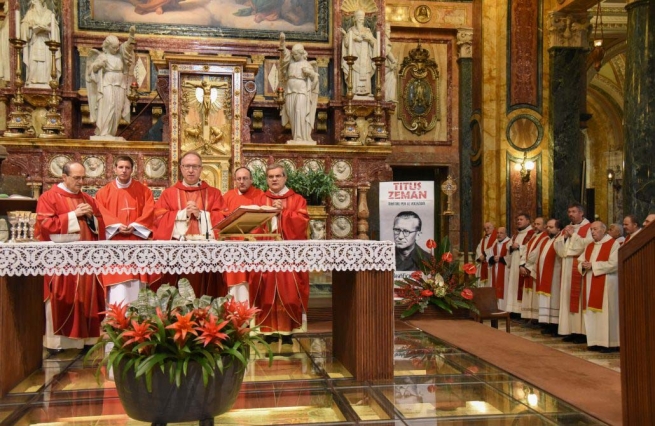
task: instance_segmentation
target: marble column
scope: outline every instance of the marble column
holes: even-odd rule
[[[586,85],[585,62],[589,46],[590,16],[586,13],[566,13],[550,12],[548,25],[550,42],[549,52],[550,56],[550,79],[549,114],[550,128],[549,149],[551,153],[552,180],[549,197],[552,201],[551,206],[551,216],[565,220],[568,205],[573,201],[580,202],[583,190],[584,140],[580,127],[581,115],[585,113]]]
[[[471,164],[472,142],[472,135],[470,122],[473,111],[472,101],[473,93],[473,82],[472,78],[473,66],[472,46],[473,42],[473,30],[469,28],[459,28],[457,34],[458,57],[460,89],[459,96],[459,108],[460,174],[459,178],[460,196],[460,247],[473,247],[472,232],[472,168]]]
[[[655,211],[655,140],[653,136],[655,132],[655,51],[652,46],[655,42],[655,4],[651,1],[641,0],[629,3],[626,7],[628,14],[628,24],[624,97],[624,155],[625,167],[623,177],[623,206],[624,214],[634,214],[640,219]]]

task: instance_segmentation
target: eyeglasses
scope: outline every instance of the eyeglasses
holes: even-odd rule
[[[393,228],[393,232],[395,236],[398,236],[402,234],[403,237],[407,237],[411,234],[418,232],[420,230],[409,231],[411,230],[405,230],[397,228]]]
[[[202,168],[202,165],[181,165],[181,169],[182,168],[186,170],[198,170]]]
[[[242,181],[247,181],[251,180],[250,178],[246,177],[238,177],[240,178],[236,178],[235,181],[241,182]]]

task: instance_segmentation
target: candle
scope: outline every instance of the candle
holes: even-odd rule
[[[348,34],[348,40],[347,51],[348,55],[351,55],[352,53],[352,31],[349,31]]]
[[[380,57],[381,55],[381,35],[380,31],[377,31],[377,36],[376,53],[375,57]]]
[[[50,36],[50,40],[56,40],[55,33],[56,35],[56,22],[54,12],[51,16],[51,21]]]
[[[21,10],[17,9],[15,11],[15,37],[16,39],[20,39],[20,11]]]

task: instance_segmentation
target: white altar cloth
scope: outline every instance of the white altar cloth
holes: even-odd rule
[[[204,272],[270,271],[365,271],[370,270],[387,271],[395,269],[395,243],[388,241],[344,240],[262,241],[251,242],[241,241],[211,241],[109,241],[62,243],[42,242],[9,244],[0,244],[0,276],[91,274],[124,273],[181,273]]]

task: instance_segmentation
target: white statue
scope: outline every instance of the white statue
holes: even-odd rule
[[[114,139],[121,118],[130,121],[130,103],[127,97],[128,83],[128,75],[133,63],[136,28],[131,26],[128,40],[121,45],[117,37],[113,35],[107,36],[103,43],[103,53],[91,48],[87,60],[86,78],[91,121],[96,123],[95,136],[91,139]]]
[[[317,143],[311,137],[311,133],[314,126],[319,89],[319,76],[316,61],[307,61],[307,54],[302,44],[295,44],[291,50],[286,49],[284,33],[280,33],[280,81],[285,90],[285,102],[281,112],[283,126],[290,122],[292,133],[292,140],[287,143],[313,144]]]
[[[386,53],[385,72],[385,101],[397,102],[397,76],[398,62],[393,53],[391,40],[391,28],[388,22],[385,26],[385,49]]]
[[[53,11],[49,10],[45,4],[45,0],[31,0],[31,5],[21,23],[21,39],[27,41],[27,43],[23,51],[23,61],[26,66],[26,87],[49,87],[49,82],[51,78],[52,60],[50,51],[45,42],[51,40],[60,42],[60,29],[55,15]],[[56,74],[58,80],[61,75],[61,49],[56,54]]]
[[[10,55],[9,34],[9,20],[7,14],[9,2],[4,2],[4,6],[3,10],[5,14],[5,19],[0,21],[0,87],[2,87],[2,80],[9,81],[10,79]]]
[[[352,74],[353,92],[355,96],[362,97],[372,97],[371,80],[375,70],[375,66],[371,59],[374,55],[374,49],[377,42],[370,29],[364,25],[365,17],[365,11],[358,10],[354,13],[355,23],[349,28],[347,32],[342,28],[343,39],[342,46],[343,57],[346,53],[351,56],[356,56],[357,60],[353,63]],[[346,81],[348,77],[348,65],[342,58],[342,68]]]

